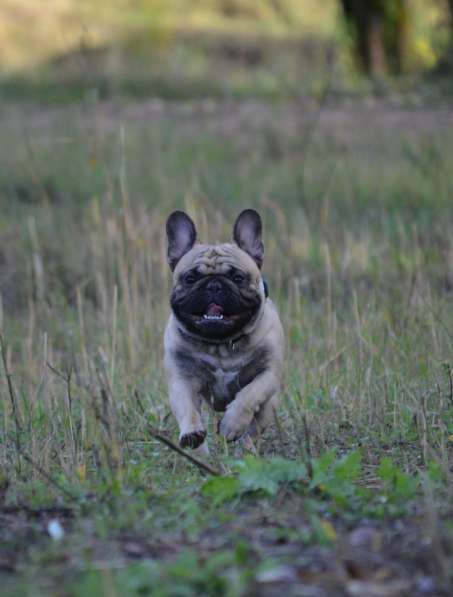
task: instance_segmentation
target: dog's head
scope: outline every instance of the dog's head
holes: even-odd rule
[[[264,251],[261,239],[261,218],[255,210],[247,209],[238,216],[233,229],[233,238],[235,243],[212,245],[196,243],[196,231],[193,221],[184,212],[178,211],[171,214],[167,221],[168,251],[168,261],[173,274],[173,285],[170,302],[174,314],[180,323],[191,333],[208,340],[221,341],[236,336],[249,328],[259,315],[264,306],[265,292],[260,270],[262,264]]]

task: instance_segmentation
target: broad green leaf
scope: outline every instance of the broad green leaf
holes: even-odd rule
[[[223,476],[221,477],[214,477],[205,482],[202,487],[202,491],[205,496],[212,498],[215,505],[231,499],[240,493],[240,483],[237,478],[228,476]]]

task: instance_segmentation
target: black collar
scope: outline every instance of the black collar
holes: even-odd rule
[[[185,330],[178,326],[178,330],[180,334],[185,340],[198,343],[204,346],[219,346],[224,345],[230,348],[235,351],[239,343],[247,339],[247,334],[242,334],[228,339],[218,340],[206,340],[197,336],[191,334],[185,331]]]

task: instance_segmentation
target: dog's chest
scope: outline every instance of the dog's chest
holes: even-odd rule
[[[226,370],[219,367],[213,371],[213,379],[211,391],[215,400],[224,400],[230,398],[233,392],[231,391],[234,389],[235,383],[238,377],[240,368],[238,367],[232,369]]]
[[[213,358],[206,362],[210,372],[209,379],[206,385],[206,397],[216,411],[221,411],[225,410],[228,404],[234,399],[236,394],[240,389],[238,382],[240,372],[243,367],[243,359],[217,359]]]
[[[177,364],[184,377],[195,379],[202,394],[213,408],[217,411],[224,411],[229,403],[233,401],[238,393],[264,371],[268,365],[269,351],[266,346],[260,346],[247,353],[233,354],[221,350],[201,353],[197,352],[179,351],[175,354]]]

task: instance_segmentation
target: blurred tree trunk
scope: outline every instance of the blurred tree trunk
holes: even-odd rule
[[[382,34],[382,21],[381,16],[374,6],[375,2],[365,3],[360,0],[341,0],[346,20],[351,27],[355,45],[355,51],[360,64],[365,72],[373,76],[378,76],[386,71],[385,62],[385,55]]]
[[[399,75],[405,71],[407,64],[407,53],[409,37],[409,31],[410,17],[408,4],[407,0],[400,0],[397,8],[395,22],[395,34],[394,38],[395,44],[395,68]]]
[[[453,68],[453,0],[446,0],[448,24],[450,32],[449,37],[449,42],[447,47],[443,55],[439,61],[436,70],[438,74],[451,76]]]
[[[387,73],[390,66],[393,71],[400,72],[404,70],[405,62],[409,18],[407,0],[340,0],[346,20],[352,30],[357,58],[363,70],[372,77],[380,77]]]
[[[453,46],[453,0],[448,0],[448,5],[450,13],[450,29],[451,43]]]
[[[447,47],[445,52],[438,65],[438,72],[451,76],[453,68],[453,0],[447,0],[449,16],[449,27],[450,31],[448,47]]]

